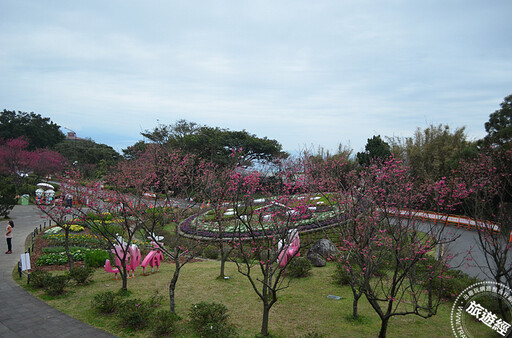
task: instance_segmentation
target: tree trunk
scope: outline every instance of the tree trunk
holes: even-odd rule
[[[358,295],[354,294],[353,301],[353,313],[352,315],[354,319],[357,319],[358,317],[358,301],[360,297],[360,295]]]
[[[264,302],[263,307],[263,313],[261,331],[261,335],[264,336],[268,336],[268,330],[269,314],[270,308],[267,303],[266,305]]]
[[[121,264],[123,265],[122,268],[123,273],[121,273],[122,283],[122,290],[126,291],[127,290],[128,274],[126,267],[126,264]]]
[[[221,251],[221,257],[220,268],[220,272],[219,279],[224,279],[225,275],[225,264],[226,258],[222,250]]]
[[[174,280],[174,278],[172,278],[169,287],[169,291],[170,307],[170,311],[173,313],[175,313],[175,289],[176,283]]]
[[[217,278],[222,279],[224,279],[225,275],[225,264],[228,258],[232,251],[232,248],[228,247],[226,247],[224,243],[221,243],[220,247],[220,265],[221,263],[220,270],[220,276]]]
[[[385,338],[386,336],[387,329],[389,318],[390,317],[384,317],[386,318],[381,318],[381,328],[379,334],[379,338]]]
[[[74,268],[74,264],[73,257],[70,252],[69,249],[69,229],[65,227],[65,242],[64,244],[65,248],[65,252],[68,258],[68,259],[70,266],[70,271]]]
[[[169,289],[170,309],[171,313],[175,313],[175,288],[179,277],[179,273],[181,268],[179,261],[179,258],[176,258],[175,263],[175,270],[172,278],[170,282]]]

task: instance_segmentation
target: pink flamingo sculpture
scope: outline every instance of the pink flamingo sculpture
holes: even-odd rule
[[[126,266],[128,273],[132,272],[132,277],[135,277],[134,271],[140,264],[141,258],[140,249],[133,243],[128,249],[126,260],[127,262],[130,257],[130,263]],[[119,245],[115,245],[114,249],[111,250],[115,256],[116,264],[116,268],[112,267],[112,265],[109,259],[105,260],[105,265],[104,267],[107,272],[115,274],[115,278],[117,281],[117,274],[120,272],[118,267],[122,266],[120,257],[122,257],[124,253],[123,252],[123,247]]]
[[[143,269],[143,274],[145,274],[145,269],[147,265],[151,266],[151,271],[153,274],[153,269],[156,265],[158,273],[159,271],[160,262],[163,260],[163,255],[159,249],[159,245],[155,242],[150,242],[153,244],[154,248],[148,254],[144,259],[141,265]]]
[[[134,273],[136,268],[140,265],[141,260],[141,256],[140,249],[134,244],[132,244],[129,248],[130,262],[128,266],[127,267],[128,271],[132,271],[132,277],[136,277]]]
[[[104,267],[107,272],[116,274],[115,275],[115,279],[117,280],[117,274],[119,273],[119,269],[118,267],[122,266],[121,263],[119,256],[120,257],[124,256],[123,255],[123,250],[122,246],[118,245],[114,245],[114,249],[111,250],[114,255],[117,267],[113,268],[111,263],[109,259],[108,258],[105,262],[105,266]]]
[[[280,267],[283,268],[285,267],[289,259],[295,256],[295,255],[300,256],[299,248],[300,250],[300,238],[297,229],[290,229],[288,232],[287,245],[283,239],[278,242],[278,250],[279,254],[278,259]]]
[[[117,275],[119,271],[119,269],[117,268],[112,268],[111,263],[109,259],[106,259],[104,267],[106,272],[113,273],[115,274],[115,278],[117,281]]]

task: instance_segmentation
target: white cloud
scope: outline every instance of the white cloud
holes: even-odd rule
[[[466,125],[470,137],[483,137],[483,125],[505,96],[509,94],[512,82],[512,46],[509,35],[512,25],[508,17],[512,4],[504,0],[496,1],[491,5],[473,1],[456,2],[352,1],[333,1],[314,3],[309,1],[259,2],[201,2],[158,1],[149,3],[130,1],[96,2],[2,3],[0,27],[0,100],[6,109],[34,111],[82,134],[112,145],[119,149],[140,138],[140,129],[152,129],[158,122],[171,123],[182,118],[205,124],[233,129],[245,129],[258,135],[277,139],[289,152],[313,143],[333,150],[339,142],[350,144],[359,152],[372,134],[408,136],[418,127],[441,123],[449,124],[454,128]]]

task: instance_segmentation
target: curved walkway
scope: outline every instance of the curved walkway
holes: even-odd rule
[[[13,255],[5,254],[7,246],[4,236],[7,221],[0,221],[0,230],[2,235],[0,241],[0,302],[1,306],[0,317],[0,337],[94,337],[98,338],[115,336],[90,326],[55,309],[30,294],[12,280],[12,271],[20,259],[20,254],[24,252],[25,239],[37,227],[45,221],[35,206],[16,206],[9,215],[15,224],[13,231]]]

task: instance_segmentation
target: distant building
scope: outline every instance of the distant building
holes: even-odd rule
[[[77,137],[75,132],[68,132],[66,136],[66,140],[84,140],[84,138]]]

